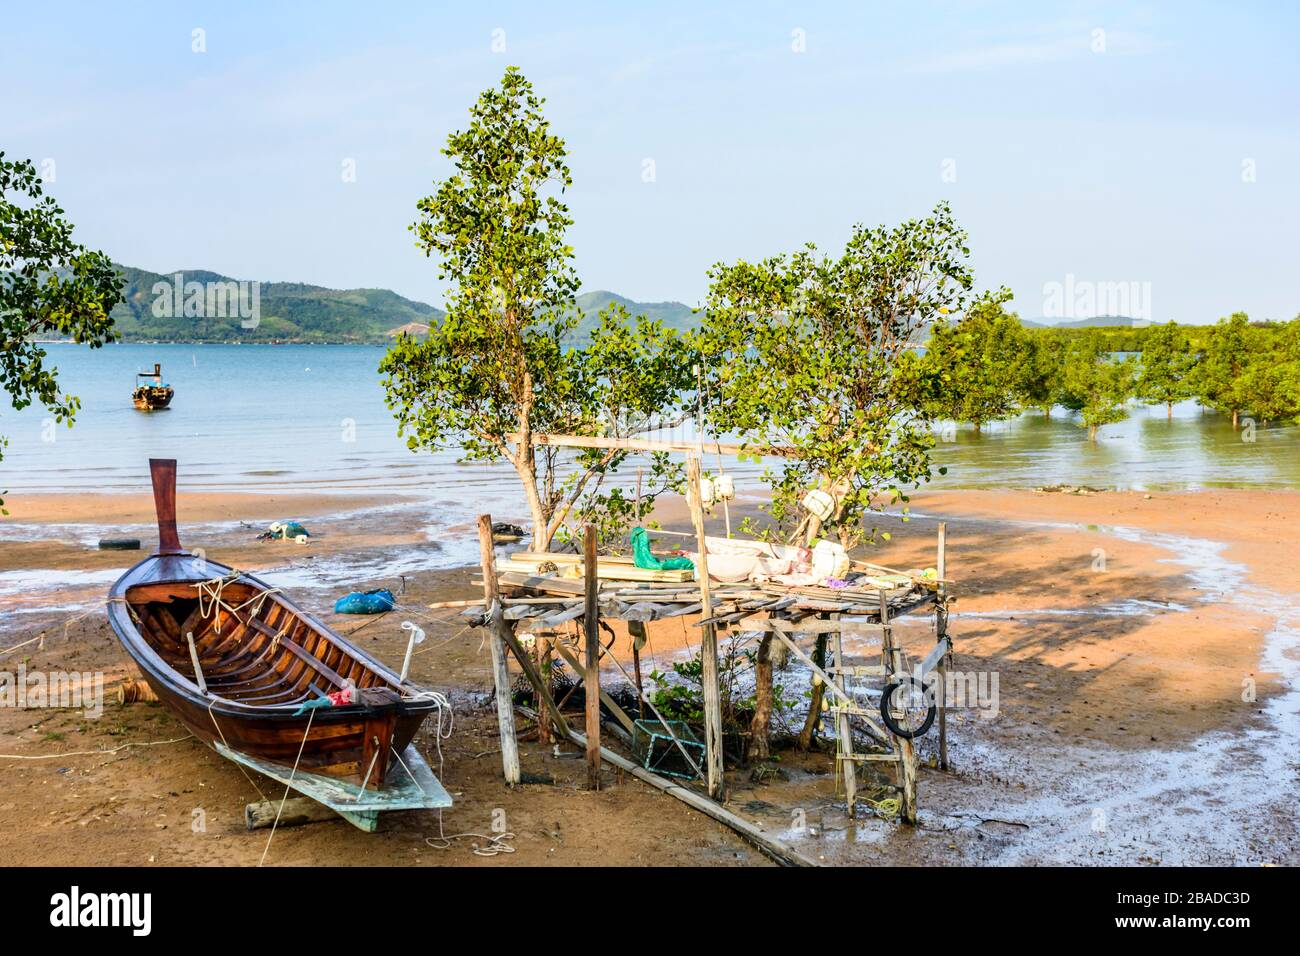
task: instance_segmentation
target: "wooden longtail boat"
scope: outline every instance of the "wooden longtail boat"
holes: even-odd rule
[[[160,363],[155,363],[154,371],[137,373],[137,383],[132,395],[135,408],[142,410],[154,410],[167,408],[174,395],[174,390],[162,380]]]
[[[175,506],[176,461],[150,460],[159,531],[159,550],[124,573],[111,588],[108,609],[110,624],[158,698],[200,739],[224,755],[276,777],[295,775],[300,780],[335,781],[357,795],[381,790],[405,750],[408,777],[414,748],[406,750],[421,723],[440,704],[432,694],[406,681],[302,610],[278,590],[252,576],[182,550],[178,537]],[[356,701],[298,712],[301,705],[353,687]]]

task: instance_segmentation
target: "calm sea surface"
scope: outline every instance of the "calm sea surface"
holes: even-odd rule
[[[0,465],[0,489],[12,495],[35,491],[136,492],[148,490],[147,458],[172,456],[180,461],[180,486],[188,490],[244,491],[401,492],[440,497],[470,514],[479,503],[495,503],[495,512],[524,511],[512,469],[502,465],[458,464],[455,451],[410,453],[385,405],[376,368],[385,350],[371,346],[114,345],[98,350],[57,344],[48,347],[65,390],[80,397],[83,406],[72,429],[52,425],[44,408],[0,409],[0,433],[10,440]],[[1300,427],[1260,427],[1249,443],[1221,417],[1184,402],[1169,422],[1163,408],[1136,407],[1130,421],[1104,427],[1096,444],[1061,410],[1050,421],[1034,414],[992,426],[979,438],[966,428],[950,430],[935,451],[948,474],[934,483],[941,487],[1027,487],[1062,482],[1128,489],[1175,489],[1205,487],[1300,487]],[[129,400],[135,374],[158,362],[177,394],[170,409],[151,413],[136,411]],[[728,462],[728,469],[742,479],[757,469]]]

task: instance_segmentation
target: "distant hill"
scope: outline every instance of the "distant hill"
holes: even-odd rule
[[[258,291],[259,320],[254,328],[244,327],[251,312],[251,286],[246,286],[243,300],[237,299],[237,286],[219,290],[223,297],[208,300],[200,315],[186,315],[186,302],[192,297],[183,288],[176,290],[176,273],[164,274],[118,265],[125,277],[124,300],[111,313],[124,341],[288,342],[379,343],[387,341],[389,331],[397,327],[435,323],[445,314],[440,310],[383,289],[338,290],[292,282],[261,282]],[[206,270],[180,271],[185,286],[201,282],[207,289],[239,281]]]
[[[1022,325],[1035,328],[1048,327],[1067,329],[1096,328],[1103,327],[1130,327],[1150,325],[1151,321],[1138,319],[1128,316],[1110,315],[1067,321],[1055,321],[1044,318],[1037,321],[1022,319]]]
[[[226,284],[227,301],[208,301],[209,306],[186,314],[190,293],[175,288],[175,273],[164,274],[118,265],[125,278],[124,299],[111,313],[124,341],[385,343],[400,334],[422,336],[446,314],[442,310],[383,289],[340,290],[293,282],[260,282],[258,307],[261,315],[255,327],[245,327],[251,301],[235,299],[239,281],[207,270],[181,271],[183,284],[200,283],[207,289]],[[677,331],[699,328],[701,317],[692,307],[678,301],[638,302],[604,289],[580,294],[575,301],[584,316],[570,341],[583,344],[597,325],[599,312],[610,304],[621,304],[632,316],[643,314]],[[1127,316],[1112,315],[1066,321],[1020,319],[1026,328],[1130,327],[1140,321]]]
[[[125,279],[122,302],[111,313],[124,341],[221,342],[278,342],[385,343],[400,334],[422,336],[442,319],[446,312],[383,289],[340,290],[294,282],[261,282],[258,289],[259,322],[252,328],[247,320],[252,311],[251,286],[246,284],[240,299],[239,280],[206,270],[180,270],[181,287],[177,290],[176,273],[161,274],[117,264]],[[582,343],[598,323],[598,312],[613,302],[622,305],[633,315],[644,314],[678,330],[697,327],[698,319],[691,307],[679,302],[641,303],[604,290],[581,294],[576,301],[584,317],[572,339]],[[202,308],[198,308],[191,283],[203,284]]]
[[[632,316],[643,314],[653,320],[661,320],[666,327],[681,331],[698,328],[701,316],[693,312],[690,306],[675,301],[647,303],[634,301],[605,289],[582,294],[577,297],[577,305],[583,313],[583,319],[576,331],[576,337],[585,340],[599,323],[599,312],[612,303],[623,305]]]

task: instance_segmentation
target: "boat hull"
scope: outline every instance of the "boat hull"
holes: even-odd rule
[[[167,408],[170,404],[174,394],[173,390],[169,388],[140,388],[133,395],[133,403],[138,410],[158,410]]]
[[[288,768],[296,767],[380,790],[394,759],[413,739],[424,719],[438,706],[436,700],[354,646],[258,578],[181,552],[151,556],[126,572],[110,590],[109,624],[158,698],[200,740]],[[298,714],[301,705],[346,688],[354,688],[357,703],[317,707]],[[199,586],[221,580],[222,601],[203,607]],[[200,663],[196,671],[188,649],[191,637]]]

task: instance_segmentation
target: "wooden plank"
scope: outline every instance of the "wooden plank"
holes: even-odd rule
[[[512,561],[533,564],[538,564],[550,561],[558,566],[579,565],[584,562],[584,554],[561,552],[543,552],[517,551],[509,554],[508,559]],[[630,556],[603,555],[598,557],[598,564],[623,565],[634,566],[634,558]]]
[[[893,762],[897,759],[894,753],[856,753],[840,756],[840,760],[866,762],[876,761],[883,762]]]
[[[882,665],[852,665],[843,667],[835,666],[826,668],[829,674],[836,675],[842,675],[848,677],[881,677],[886,675],[886,668]]]
[[[545,628],[552,629],[562,624],[582,616],[585,611],[585,602],[579,602],[560,611],[540,619],[539,623]]]
[[[560,594],[575,595],[581,597],[584,593],[584,587],[582,581],[560,579],[550,576],[540,576],[526,573],[512,572],[503,572],[497,575],[497,579],[501,584],[550,591]]]
[[[588,772],[588,789],[598,790],[600,785],[600,694],[599,657],[600,651],[599,628],[597,538],[595,526],[588,524],[584,528],[585,605],[584,609],[585,685],[585,699]]]
[[[803,621],[791,621],[760,614],[742,618],[737,625],[738,630],[758,630],[765,631],[780,630],[789,634],[800,633],[804,634],[843,633],[865,636],[879,636],[883,633],[881,625],[872,622],[858,621],[812,619]]]
[[[249,831],[273,826],[282,827],[291,827],[313,822],[339,820],[338,813],[308,797],[293,797],[279,802],[267,800],[256,803],[247,804],[245,808],[245,824]]]
[[[659,570],[638,568],[629,564],[610,564],[601,559],[596,559],[597,577],[602,580],[625,581],[636,581],[662,583],[681,583],[693,580],[694,572],[687,570]],[[531,574],[535,571],[536,565],[528,562],[506,560],[498,563],[498,569],[503,572]],[[580,562],[566,567],[583,568],[586,563]]]
[[[920,670],[923,677],[939,666],[950,649],[950,644],[946,636],[938,641],[922,662]]]
[[[703,611],[704,607],[703,603],[698,602],[687,605],[675,610],[668,612],[663,615],[664,618],[669,618],[681,616],[686,616]]]
[[[583,436],[563,434],[531,433],[531,443],[536,446],[548,446],[582,448],[595,448],[677,453],[684,453],[690,456],[697,456],[705,453],[724,455],[760,455],[776,457],[795,457],[797,453],[795,448],[780,446],[751,446],[703,441],[678,441],[600,436]],[[516,443],[521,442],[521,433],[509,433],[505,436],[508,441]]]
[[[724,800],[724,791],[721,712],[717,639],[714,624],[705,624],[701,630],[702,678],[708,792],[714,800]],[[688,483],[688,500],[697,540],[697,576],[700,588],[702,614],[706,619],[712,616],[712,607],[705,535],[703,506],[700,487],[701,480],[699,455],[691,454],[687,461]]]
[[[499,597],[491,519],[490,515],[480,515],[478,521],[481,561],[483,572],[484,599],[488,612],[489,643],[491,655],[504,775],[507,784],[512,786],[521,782],[517,738],[515,729],[512,694],[505,654],[505,643],[501,630],[510,626],[503,621]]]

